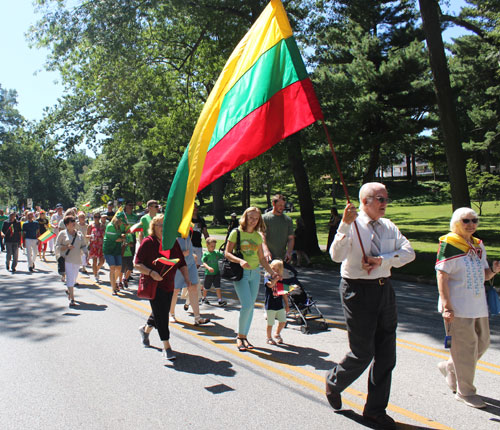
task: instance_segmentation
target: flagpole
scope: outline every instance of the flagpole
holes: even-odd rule
[[[336,154],[334,147],[324,120],[323,119],[322,124],[334,159],[334,160],[343,188],[346,198],[348,204],[350,203],[350,199],[348,191]],[[358,226],[355,220],[354,225],[360,245],[364,260],[366,261],[367,257],[364,248],[360,235]]]

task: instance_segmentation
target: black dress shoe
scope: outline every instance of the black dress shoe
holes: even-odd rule
[[[325,391],[326,397],[331,407],[336,410],[341,410],[342,406],[341,394],[339,393],[332,392],[328,382],[326,382],[326,387]]]
[[[394,420],[389,416],[385,413],[378,415],[373,416],[375,415],[364,414],[363,412],[363,417],[370,422],[375,424],[381,428],[384,429],[392,430],[396,430],[396,424]]]

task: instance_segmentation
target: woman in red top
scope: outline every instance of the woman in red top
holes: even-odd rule
[[[103,246],[103,239],[105,230],[105,226],[100,222],[101,216],[99,212],[93,214],[94,222],[90,224],[87,230],[87,238],[89,241],[89,259],[92,259],[92,268],[94,276],[96,282],[99,282],[99,270],[103,267],[104,263]]]
[[[169,266],[154,261],[163,256],[160,253],[164,214],[158,214],[151,221],[149,227],[148,235],[142,242],[136,254],[134,267],[142,274],[150,276],[155,280],[158,281],[158,285],[155,298],[150,301],[152,312],[147,321],[145,326],[139,328],[144,346],[149,346],[149,334],[155,326],[158,330],[160,338],[163,341],[165,358],[171,361],[175,360],[175,355],[171,348],[169,341],[170,334],[168,325],[169,323],[169,312],[175,284],[174,283],[175,273],[178,268],[181,272],[187,286],[191,286],[190,280],[183,253],[177,241],[170,251],[170,258],[178,258],[179,262],[170,270],[162,276]]]

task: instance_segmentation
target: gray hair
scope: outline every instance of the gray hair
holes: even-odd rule
[[[467,207],[463,207],[455,210],[450,221],[450,231],[455,232],[456,232],[456,224],[460,222],[462,218],[463,218],[468,215],[472,215],[473,217],[478,218],[478,214],[472,209]]]
[[[359,191],[359,199],[360,205],[363,205],[362,199],[367,198],[374,188],[386,188],[384,184],[377,182],[369,182],[362,185]]]

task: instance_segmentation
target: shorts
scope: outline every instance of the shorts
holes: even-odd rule
[[[220,273],[219,273],[214,275],[212,274],[205,274],[204,281],[204,287],[207,291],[208,290],[214,285],[216,289],[220,289],[221,283],[221,277]]]
[[[193,254],[196,255],[196,262],[197,267],[201,266],[202,262],[202,248],[194,247],[193,248]]]
[[[122,259],[122,272],[124,272],[128,270],[132,271],[133,269],[134,264],[133,263],[133,256],[123,256]]]
[[[195,285],[199,283],[198,272],[196,265],[192,264],[185,267],[189,268],[188,269],[188,273],[191,284]],[[181,289],[186,286],[184,278],[180,270],[177,270],[174,280],[174,288],[178,290]]]
[[[283,308],[279,310],[268,310],[266,311],[267,315],[267,322],[268,326],[273,326],[276,318],[280,323],[285,323],[286,321],[286,313],[284,308]]]
[[[122,264],[122,259],[121,255],[104,255],[106,263],[110,266],[121,266]]]

